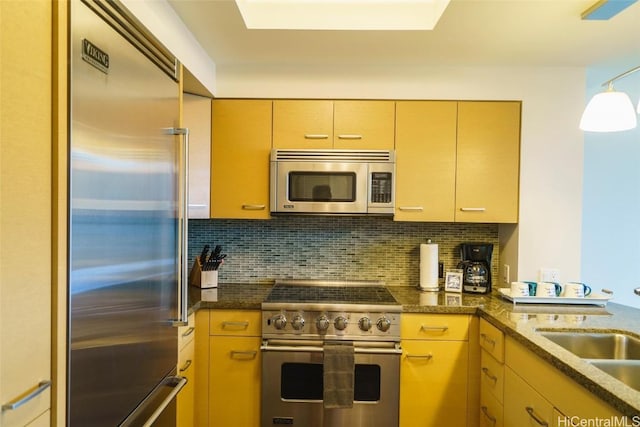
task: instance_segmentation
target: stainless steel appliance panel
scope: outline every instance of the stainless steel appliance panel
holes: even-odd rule
[[[68,424],[72,426],[114,426],[120,424],[175,368],[177,361],[177,332],[170,322],[178,316],[176,284],[179,272],[178,147],[175,136],[166,134],[165,129],[178,125],[178,85],[83,3],[74,0],[71,5],[71,64],[70,223]],[[83,56],[83,43],[93,49],[95,58]]]
[[[368,347],[359,350],[357,346],[354,359],[356,372],[355,383],[355,398],[353,408],[337,409],[324,409],[321,395],[322,387],[318,384],[321,376],[323,360],[322,348],[306,345],[302,339],[297,346],[284,347],[280,349],[275,346],[263,347],[262,376],[262,427],[270,427],[280,425],[288,425],[304,427],[332,427],[339,426],[362,427],[390,427],[398,425],[399,415],[399,371],[401,351],[388,348],[381,348],[378,353],[374,348]],[[301,368],[297,375],[285,375],[282,367],[288,364],[298,364]],[[369,367],[380,375],[370,375],[366,372]],[[359,366],[364,367],[362,376],[357,375]],[[365,396],[358,401],[359,387]],[[294,390],[297,395],[289,396],[290,390]],[[291,380],[294,384],[282,384]]]

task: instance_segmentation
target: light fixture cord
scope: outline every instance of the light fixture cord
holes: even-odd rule
[[[622,73],[603,83],[602,86],[608,86],[609,89],[612,89],[612,86],[613,82],[617,80],[625,77],[638,71],[640,71],[640,65],[639,65]]]

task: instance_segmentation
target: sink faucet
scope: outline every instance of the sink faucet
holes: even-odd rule
[[[640,287],[634,289],[634,293],[639,296],[640,296]]]

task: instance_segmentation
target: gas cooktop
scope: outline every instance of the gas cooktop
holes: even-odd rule
[[[361,281],[324,281],[302,280],[278,280],[265,300],[266,303],[299,303],[342,304],[391,305],[398,305],[397,301],[384,285],[383,282]]]
[[[306,280],[277,280],[271,291],[262,304],[263,338],[268,339],[276,338],[299,339],[325,339],[378,340],[399,341],[400,318],[402,307],[382,282],[372,281],[328,281]]]
[[[263,304],[263,305],[297,304],[313,305],[322,304],[360,306],[385,306],[385,310],[393,309],[393,306],[399,306],[397,301],[385,286],[383,282],[371,281],[337,281],[315,280],[277,280]]]

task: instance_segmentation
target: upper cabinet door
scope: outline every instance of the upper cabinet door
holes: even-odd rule
[[[508,101],[474,102],[458,102],[458,127],[455,222],[464,222],[516,223],[518,221],[519,189],[520,127],[521,103]]]
[[[457,101],[397,101],[396,106],[396,210],[394,219],[398,221],[431,221],[454,222],[456,164],[456,131]]]
[[[390,150],[394,149],[394,133],[395,101],[371,101],[367,100],[359,101],[343,100],[345,101],[334,101],[334,141],[333,148],[340,149],[373,149]]]
[[[314,149],[330,149],[333,145],[333,101],[327,100],[274,100],[273,105],[273,148]]]
[[[389,150],[394,148],[394,133],[395,101],[376,101],[360,100],[356,101],[306,100],[275,100],[273,104],[273,148],[305,149],[384,149]]]
[[[270,219],[269,207],[269,161],[271,141],[272,102],[268,100],[214,100],[212,106],[212,164],[211,187],[211,218],[256,219]]]

